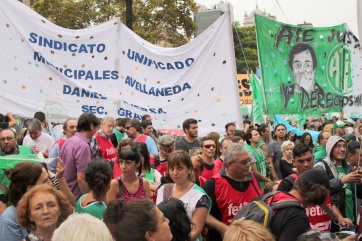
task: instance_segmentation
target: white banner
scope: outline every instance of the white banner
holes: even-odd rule
[[[107,115],[140,119],[143,114],[150,114],[155,128],[182,129],[182,122],[189,117],[199,120],[199,136],[204,135],[211,131],[224,132],[225,123],[234,122],[241,127],[241,119],[231,25],[229,13],[223,15],[209,28],[197,38],[185,45],[177,48],[166,48],[155,46],[142,39],[122,24],[117,18],[101,25],[81,30],[71,30],[62,28],[53,24],[20,2],[12,0],[2,0],[0,16],[0,85],[1,113],[12,112],[16,115],[30,117],[37,111],[43,111],[48,115],[48,119],[56,119],[61,120],[67,117],[77,117],[84,112],[92,112],[100,117]]]

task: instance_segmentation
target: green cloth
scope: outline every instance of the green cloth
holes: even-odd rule
[[[245,144],[247,151],[252,153],[254,156],[256,160],[256,166],[259,173],[266,177],[266,161],[264,155],[264,154],[261,148],[258,148],[259,152],[256,150],[251,146],[247,144]],[[262,189],[264,186],[264,182],[260,181],[259,180],[259,184]]]
[[[155,179],[156,178],[154,173],[155,171],[156,170],[152,168],[148,171],[147,171],[145,175],[142,175],[142,177],[143,177],[149,181],[150,185],[154,185],[156,184]]]
[[[103,214],[107,207],[105,203],[100,201],[96,201],[89,203],[85,206],[83,207],[81,204],[82,198],[83,198],[88,194],[83,194],[78,200],[75,206],[75,212],[78,213],[86,213],[91,215],[101,220],[103,220]]]
[[[348,218],[353,222],[355,221],[353,207],[353,197],[350,183],[346,183],[342,186],[345,190],[345,208],[346,218]],[[343,167],[341,166],[337,166],[338,175],[339,179],[343,178],[345,176],[345,172]]]
[[[326,158],[327,156],[326,148],[318,144],[317,143],[314,153],[314,160],[316,161]]]
[[[122,133],[117,130],[118,129],[113,129],[113,133],[114,133],[117,139],[118,145],[120,142],[121,141],[122,141],[125,135],[125,133]]]

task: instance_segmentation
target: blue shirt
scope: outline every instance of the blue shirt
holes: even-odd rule
[[[28,234],[26,229],[22,228],[18,222],[16,220],[16,210],[15,206],[11,205],[6,209],[0,217],[0,234],[2,238],[6,238],[7,241],[19,241],[25,238]]]

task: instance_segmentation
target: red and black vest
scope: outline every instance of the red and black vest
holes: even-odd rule
[[[243,193],[235,189],[228,183],[227,179],[221,176],[220,173],[216,174],[213,178],[215,179],[215,195],[217,204],[222,215],[222,222],[227,225],[229,225],[233,219],[240,209],[254,199],[260,196],[262,192],[256,179],[253,173],[249,172],[252,176],[252,180],[250,181],[247,189]]]
[[[115,160],[117,155],[116,150],[110,139],[106,139],[97,133],[95,133],[95,136],[97,140],[97,143],[103,158],[109,162],[111,160]]]
[[[137,138],[138,139],[134,141],[137,142],[141,142],[145,143],[147,138],[147,135],[143,134],[142,134]]]

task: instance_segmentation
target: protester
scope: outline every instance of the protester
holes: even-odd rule
[[[139,176],[141,172],[141,156],[138,150],[137,151],[137,146],[133,145],[131,148],[127,148],[120,151],[118,158],[120,166],[122,172],[122,176],[118,178],[111,181],[110,188],[106,195],[106,204],[115,199],[119,200],[123,200],[127,202],[136,199],[150,199],[150,186],[148,180]]]
[[[130,118],[117,118],[116,120],[116,124],[112,134],[111,134],[110,138],[115,148],[117,148],[119,144],[123,139],[127,138],[127,136],[125,133],[125,124],[129,122],[130,122]]]
[[[96,218],[88,214],[79,214],[75,213],[70,215],[67,220],[62,223],[58,229],[56,229],[52,238],[52,241],[113,241],[112,235],[110,233],[107,227],[103,222]]]
[[[263,195],[268,193],[277,191],[280,181],[276,182],[273,181],[266,183],[263,189]]]
[[[204,163],[200,155],[194,155],[191,159],[193,167],[193,171],[195,176],[195,184],[201,187],[203,187],[203,186],[207,180],[207,179],[201,176],[202,171],[203,173],[204,167]]]
[[[260,143],[261,139],[259,132],[255,130],[250,129],[246,132],[245,139],[248,145],[245,145],[249,153],[251,169],[253,173],[257,179],[261,188],[263,188],[265,183],[267,183],[271,181],[270,179],[266,177],[267,173],[266,161],[263,150],[257,145]]]
[[[0,129],[8,129],[8,128],[16,126],[16,120],[11,112],[8,112],[6,116],[8,119],[8,121],[5,121],[5,116],[2,114],[0,114]]]
[[[157,189],[161,183],[161,179],[162,175],[155,169],[151,168],[150,161],[150,157],[146,144],[141,142],[137,142],[139,143],[135,143],[137,149],[141,155],[141,176],[149,181],[150,188],[152,195]]]
[[[200,154],[200,152],[201,142],[197,139],[198,135],[198,121],[195,119],[189,118],[191,119],[186,119],[183,123],[182,127],[185,134],[185,137],[182,138],[175,143],[175,150],[183,150],[190,154],[191,156],[193,155]]]
[[[207,134],[207,137],[212,138],[214,141],[216,146],[215,148],[216,150],[214,155],[214,159],[218,158],[220,154],[219,151],[219,146],[220,146],[219,144],[220,134],[219,134],[216,132],[211,132]]]
[[[75,208],[75,212],[80,213],[87,213],[101,220],[103,219],[103,214],[106,209],[105,198],[106,200],[106,194],[109,188],[110,183],[112,179],[112,172],[111,168],[107,162],[103,159],[99,158],[96,158],[91,160],[87,167],[85,171],[85,178],[87,183],[89,187],[89,193],[82,195],[78,200]]]
[[[158,172],[159,171],[162,176],[165,176],[166,173],[168,168],[167,167],[167,159],[169,155],[173,152],[174,148],[174,144],[175,140],[173,136],[168,135],[164,135],[160,138],[159,143],[159,153],[155,155],[151,155],[150,157],[151,167],[155,168]]]
[[[275,239],[271,233],[262,225],[254,221],[248,220],[237,220],[230,224],[225,233],[225,237],[224,237],[223,241],[275,241]]]
[[[83,113],[78,120],[77,127],[77,131],[74,136],[66,140],[63,145],[60,151],[60,158],[64,161],[65,167],[65,172],[64,176],[70,189],[77,200],[82,194],[88,193],[88,186],[85,179],[85,171],[88,164],[92,158],[92,153],[89,140],[96,132],[99,129],[100,121],[94,114],[90,113]]]
[[[215,156],[216,146],[215,141],[210,137],[203,137],[201,140],[201,153],[202,151],[201,157],[203,160],[204,164],[204,168],[203,173],[199,174],[207,180],[213,176],[214,175],[218,173],[221,168],[218,164],[213,161],[215,161],[214,154]]]
[[[157,146],[155,142],[151,137],[144,134],[142,134],[142,127],[140,121],[137,120],[137,119],[133,119],[128,123],[126,123],[125,127],[127,135],[129,138],[133,139],[134,142],[142,142],[146,144],[149,152],[151,154],[157,154],[158,152]]]
[[[42,184],[47,184],[50,186],[52,185],[48,177],[47,171],[42,165],[35,163],[25,162],[16,165],[14,169],[11,172],[11,183],[9,189],[9,204],[10,204],[0,217],[0,231],[1,237],[6,237],[6,241],[18,241],[23,239],[27,237],[28,233],[26,229],[21,227],[16,218],[17,207],[19,202],[23,195],[27,192],[30,187]]]
[[[172,241],[191,241],[190,235],[193,225],[190,220],[188,216],[183,203],[181,200],[174,198],[170,198],[169,200],[165,200],[159,204],[157,206],[169,221],[170,230],[173,237]]]
[[[162,212],[156,207],[154,203],[148,200],[135,200],[125,203],[118,200],[114,200],[109,203],[106,211],[104,215],[104,221],[109,227],[113,236],[116,241],[172,241],[172,236],[169,225],[169,220],[165,218]]]
[[[275,128],[275,132],[274,139],[268,144],[268,148],[267,150],[268,154],[267,159],[270,165],[270,169],[272,176],[273,180],[276,181],[282,178],[282,175],[281,175],[279,163],[281,158],[282,158],[283,154],[281,150],[281,145],[283,141],[287,140],[287,135],[286,128],[284,124],[278,124]]]
[[[41,128],[42,130],[41,129],[42,132],[50,135],[50,132],[48,124],[46,118],[45,113],[44,113],[40,111],[39,111],[35,113],[34,114],[34,118],[38,119],[41,123]]]
[[[156,137],[153,133],[154,129],[153,130],[152,122],[149,120],[142,120],[141,124],[142,128],[142,133],[152,138],[158,148],[159,144],[158,139]]]
[[[257,130],[259,133],[261,137],[261,140],[257,147],[259,147],[263,150],[265,158],[266,156],[267,158],[267,147],[270,142],[270,131],[269,127],[265,124],[264,123],[260,125]]]
[[[122,172],[119,163],[119,159],[118,159],[120,152],[124,149],[131,148],[131,147],[134,143],[134,141],[133,140],[129,138],[124,138],[119,144],[117,150],[117,157],[115,161],[110,161],[110,163],[113,173],[113,179],[116,179],[122,175]]]
[[[229,145],[234,142],[229,138],[225,138],[221,140],[219,150],[220,156],[214,161],[215,165],[221,166],[220,167],[221,169],[224,165],[223,158],[224,160],[224,153],[225,151],[228,146]]]
[[[281,146],[281,148],[283,155],[282,159],[280,161],[280,168],[283,179],[284,178],[296,172],[293,170],[294,166],[293,161],[293,153],[294,143],[288,140],[289,141],[284,141]]]
[[[174,183],[168,183],[160,187],[160,188],[157,192],[157,199],[156,203],[157,205],[163,201],[168,200],[170,196],[179,199],[185,204],[187,214],[194,226],[190,234],[192,240],[202,241],[201,232],[205,224],[206,219],[210,206],[210,198],[206,195],[205,191],[194,183],[194,177],[192,172],[193,168],[190,156],[184,150],[179,150],[172,153],[171,154],[168,159],[168,174]]]
[[[311,148],[314,149],[314,146],[312,137],[310,133],[308,132],[304,132],[301,137],[301,142],[307,145]]]
[[[317,144],[315,148],[314,154],[315,162],[317,163],[318,161],[327,157],[326,146],[326,144],[328,140],[331,135],[329,132],[323,131],[318,135],[317,142]]]
[[[66,196],[54,188],[46,184],[42,184],[34,187],[24,194],[17,206],[17,219],[22,227],[31,231],[25,240],[37,241],[41,240],[50,241],[56,228],[73,213],[73,208],[67,199]]]
[[[224,154],[224,166],[217,175],[214,176],[206,182],[203,188],[211,199],[212,203],[210,214],[207,217],[206,223],[210,228],[207,235],[210,241],[221,241],[227,227],[241,207],[247,204],[252,200],[262,194],[262,192],[256,179],[252,172],[249,171],[250,165],[250,159],[244,144],[234,143],[228,146]]]

